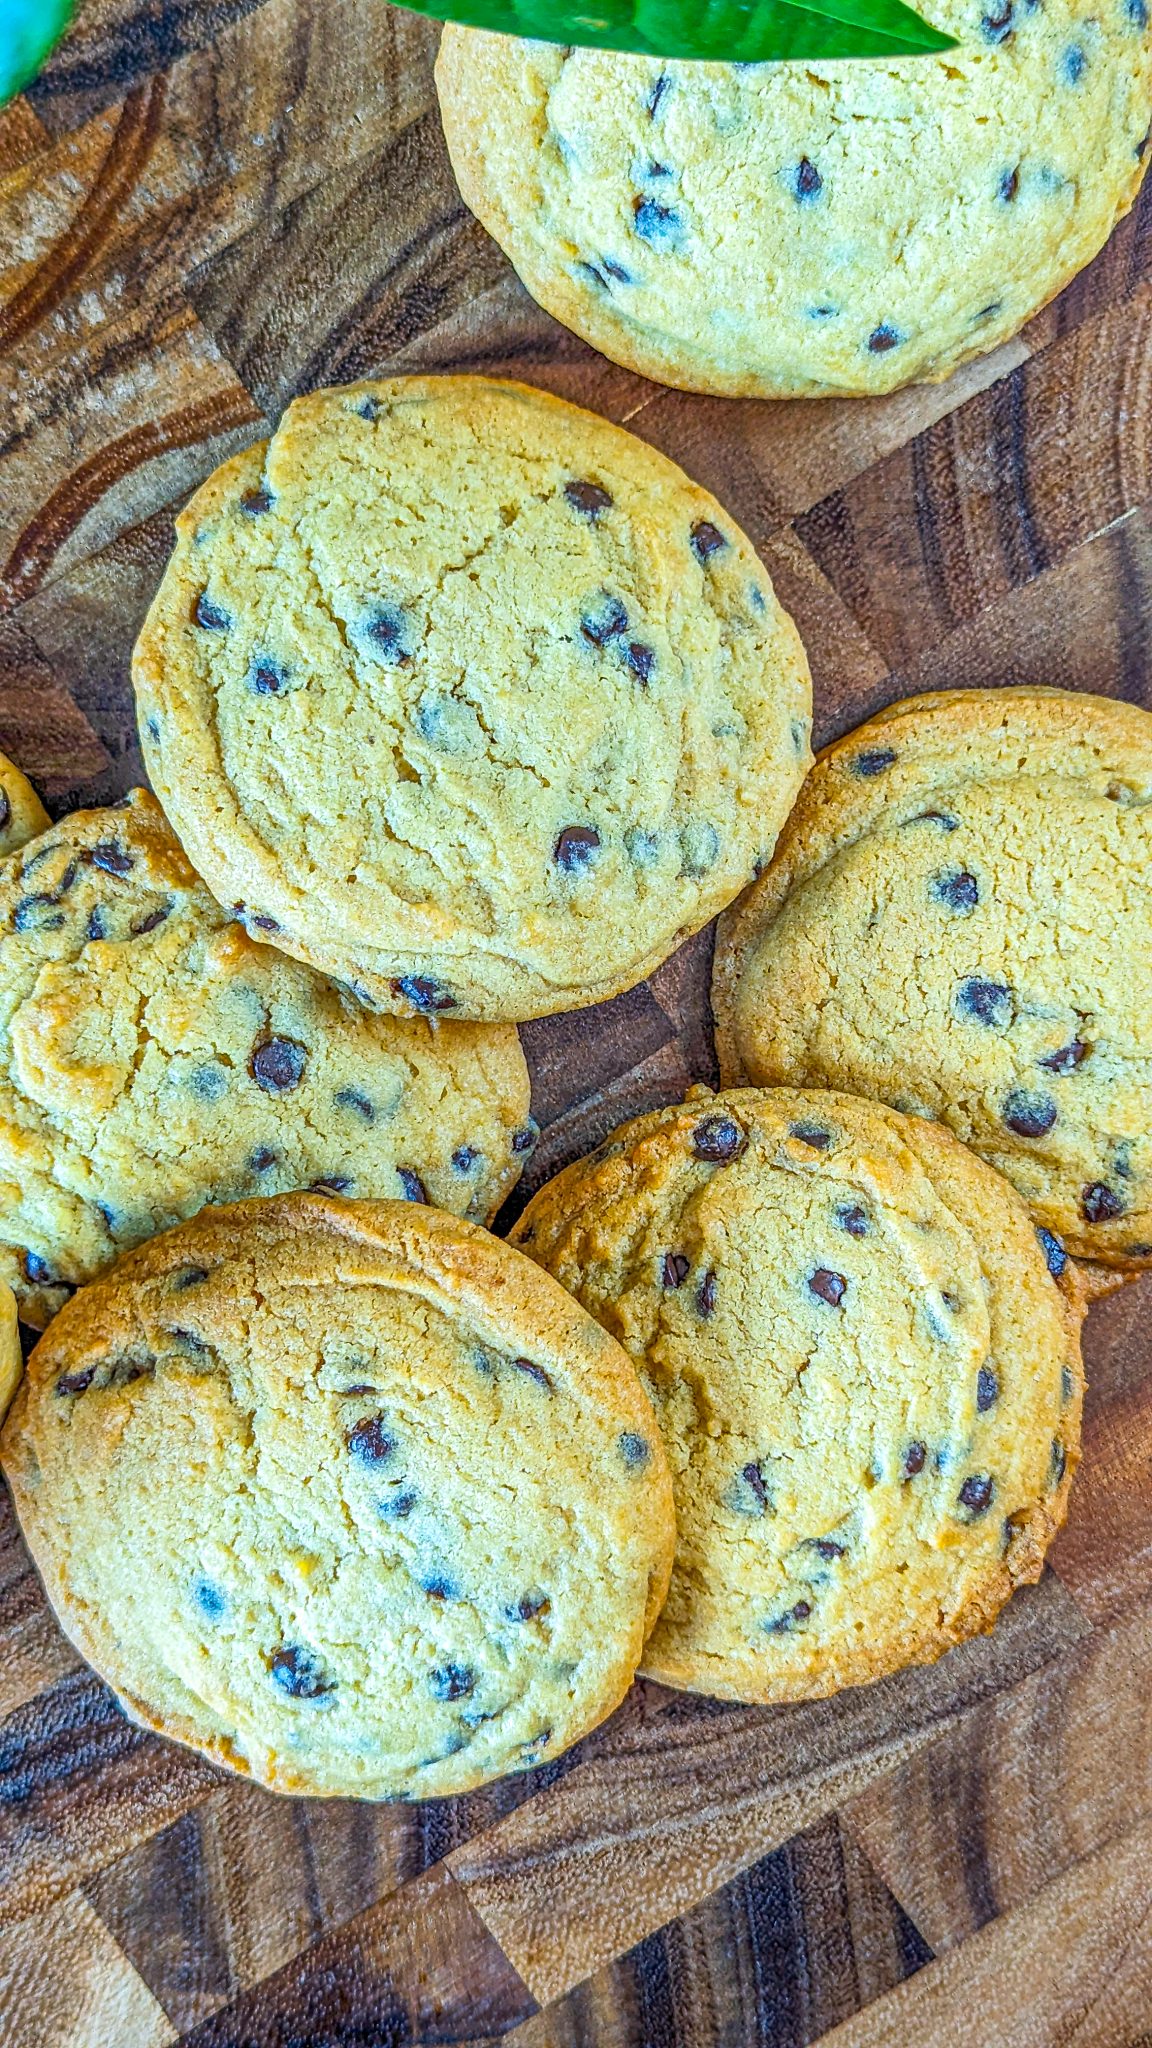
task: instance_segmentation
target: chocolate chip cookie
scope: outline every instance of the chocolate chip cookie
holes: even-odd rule
[[[1080,1437],[1079,1290],[1071,1264],[1058,1284],[1027,1212],[1007,1183],[939,1127],[839,1093],[780,1089],[698,1097],[631,1123],[536,1194],[513,1235],[631,1352],[656,1411],[673,1472],[679,1539],[669,1598],[643,1657],[645,1673],[667,1684],[753,1702],[812,1698],[923,1661],[989,1626],[1017,1585],[1039,1578],[1046,1547],[1063,1519]]]
[[[1152,39],[1145,0],[926,0],[925,15],[959,44],[941,55],[748,65],[679,62],[509,38],[449,24],[435,74],[450,154],[464,199],[507,253],[529,291],[548,310],[617,363],[691,391],[771,397],[886,392],[913,381],[938,379],[1012,335],[1096,254],[1139,190],[1152,111]]]
[[[7,857],[49,826],[50,818],[26,777],[6,756],[0,754],[0,860]]]
[[[554,1757],[613,1709],[627,1688],[666,1590],[675,1538],[670,1482],[653,1415],[626,1354],[544,1273],[486,1232],[439,1212],[395,1203],[349,1203],[303,1194],[209,1211],[138,1249],[64,1308],[34,1352],[2,1439],[3,1462],[24,1533],[62,1623],[79,1650],[114,1687],[131,1717],[283,1792],[397,1799],[458,1792]]]
[[[769,853],[808,763],[810,685],[802,647],[749,543],[715,501],[654,450],[607,422],[534,389],[478,377],[403,378],[315,393],[292,404],[270,443],[225,463],[179,518],[177,547],[137,647],[134,669],[144,750],[156,788],[193,863],[220,899],[261,920],[277,947],[344,979],[379,1009],[444,1017],[525,1018],[597,1001],[634,984],[741,889]]]
[[[152,796],[138,790],[121,807],[71,814],[0,867],[0,1279],[15,1288],[25,1320],[42,1327],[74,1287],[102,1272],[119,1252],[210,1203],[304,1186],[360,1196],[400,1196],[485,1219],[515,1182],[533,1141],[526,1065],[514,1029],[378,1017],[308,968],[281,956],[221,909],[194,875]]]
[[[713,997],[724,1080],[844,1086],[919,1115],[937,1117],[1013,1182],[1040,1224],[1078,1256],[1137,1271],[1152,1258],[1152,715],[1122,702],[1051,690],[1015,689],[929,695],[898,703],[821,754],[769,869],[723,922],[717,947]]]

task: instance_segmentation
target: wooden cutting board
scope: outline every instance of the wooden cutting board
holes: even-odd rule
[[[609,1724],[553,1766],[467,1798],[406,1808],[274,1799],[129,1726],[56,1631],[5,1502],[0,1534],[0,2048],[362,2048],[514,2038],[519,2048],[794,2048],[810,2041],[933,2048],[1118,2048],[1152,2039],[1152,1281],[1092,1311],[1085,1461],[1046,1580],[1014,1601],[995,1632],[937,1665],[809,1708],[726,1709],[640,1685]],[[264,433],[293,393],[323,382],[416,367],[506,370],[587,403],[654,442],[717,493],[755,539],[811,651],[820,741],[916,688],[1051,682],[1152,703],[1152,190],[1095,265],[1013,343],[941,386],[874,402],[767,404],[703,400],[656,388],[600,359],[538,311],[457,197],[430,84],[435,29],[376,0],[86,0],[75,33],[28,96],[0,115],[0,738],[57,809],[114,797],[142,777],[128,679],[129,650],[170,545],[172,512],[220,458]],[[533,1185],[627,1116],[712,1077],[706,932],[639,989],[600,1009],[525,1027],[542,1140]]]

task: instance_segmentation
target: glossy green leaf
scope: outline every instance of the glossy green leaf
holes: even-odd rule
[[[73,0],[0,0],[0,105],[14,96],[33,78],[66,28],[73,12]]]
[[[557,43],[624,50],[669,59],[701,59],[747,63],[922,55],[955,47],[955,40],[930,25],[901,0],[702,0],[574,0],[415,0],[415,11],[477,27]]]

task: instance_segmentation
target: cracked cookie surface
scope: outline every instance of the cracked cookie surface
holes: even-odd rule
[[[514,1028],[374,1016],[314,971],[257,942],[213,900],[191,869],[153,797],[138,790],[121,806],[69,815],[0,866],[0,1278],[15,1289],[24,1319],[42,1327],[72,1289],[103,1271],[121,1251],[210,1203],[316,1184],[337,1193],[406,1198],[487,1219],[515,1182],[533,1141],[526,1065]]]
[[[1012,1181],[1038,1221],[1078,1256],[1132,1271],[1152,1264],[1152,717],[1120,701],[1066,692],[1018,688],[929,695],[901,701],[821,753],[767,871],[723,920],[717,941],[713,996],[724,1081],[844,1086],[907,1111],[938,1118]]]
[[[1152,112],[1152,37],[1146,0],[927,0],[925,15],[959,42],[940,56],[752,65],[668,62],[610,51],[571,49],[447,25],[435,73],[450,154],[464,199],[504,249],[538,302],[613,360],[673,386],[732,395],[780,396],[884,392],[914,380],[934,379],[1007,339],[1095,255],[1138,192]]]
[[[817,1697],[921,1661],[988,1627],[1017,1585],[1039,1578],[1047,1545],[1063,1519],[1081,1431],[1080,1288],[1071,1265],[1057,1284],[1027,1213],[1007,1183],[939,1128],[835,1092],[783,1090],[709,1093],[627,1124],[535,1195],[512,1239],[556,1276],[632,1355],[659,1419],[675,1487],[679,1540],[669,1597],[644,1654],[645,1675],[674,1686],[753,1702]]]
[[[750,544],[719,506],[660,454],[608,422],[519,384],[449,377],[404,379],[315,393],[292,404],[270,443],[225,463],[178,519],[178,544],[136,650],[134,672],[143,744],[154,784],[192,860],[219,898],[274,921],[274,943],[351,983],[378,1008],[461,1017],[523,1018],[597,1001],[637,982],[738,892],[767,857],[809,762],[810,683],[802,646]]]
[[[62,1311],[35,1351],[3,1436],[3,1460],[23,1530],[64,1628],[137,1719],[280,1791],[380,1798],[456,1793],[555,1756],[613,1709],[627,1688],[666,1587],[674,1540],[670,1482],[651,1410],[625,1353],[546,1275],[484,1231],[433,1210],[296,1195],[207,1212],[134,1252]]]

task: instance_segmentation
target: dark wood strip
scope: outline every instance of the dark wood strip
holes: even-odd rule
[[[164,5],[139,6],[128,0],[85,0],[69,33],[28,90],[28,97],[48,131],[57,136],[73,129],[187,53],[207,44],[264,0],[164,0]]]

